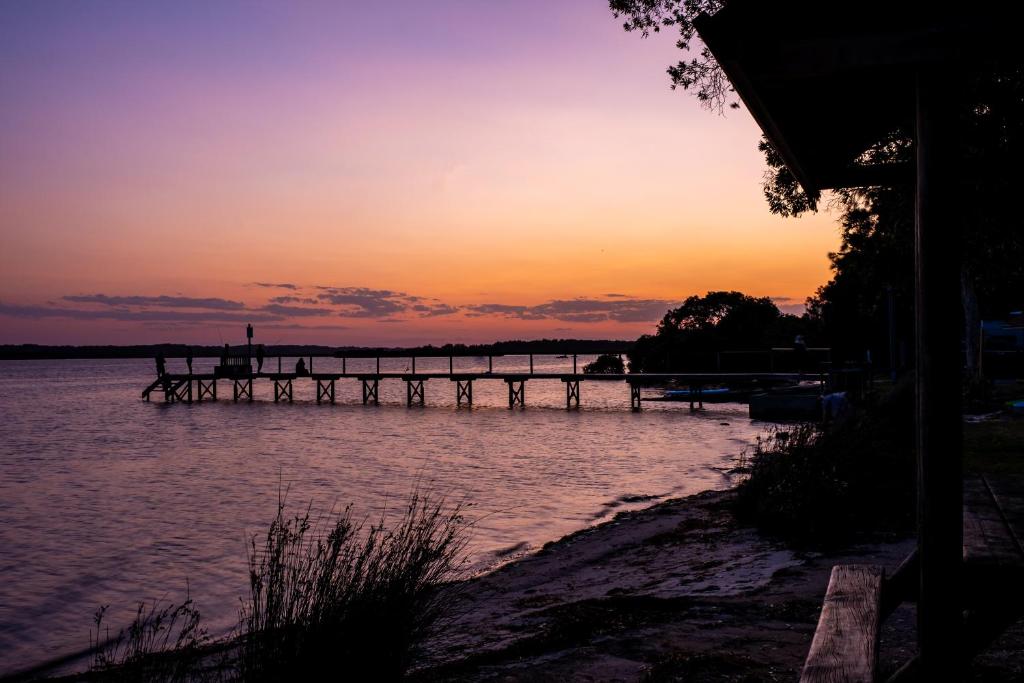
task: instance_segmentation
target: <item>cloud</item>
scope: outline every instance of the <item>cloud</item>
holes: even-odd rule
[[[267,312],[256,312],[156,310],[137,310],[113,307],[102,309],[77,309],[31,305],[0,304],[0,315],[27,319],[64,318],[83,320],[110,320],[144,322],[252,322],[279,321],[283,319],[280,315]]]
[[[451,315],[459,311],[459,307],[450,305],[443,303],[436,303],[432,304],[415,304],[410,308],[420,314],[420,317],[431,317]]]
[[[272,297],[269,301],[270,303],[283,304],[297,303],[310,304],[317,304],[318,300],[314,298],[289,295],[281,296]]]
[[[290,290],[294,291],[300,289],[297,285],[290,283],[279,283],[257,282],[252,283],[256,286],[266,288],[273,288]]]
[[[321,317],[333,314],[333,310],[325,308],[312,308],[297,306],[292,306],[273,303],[263,306],[260,310],[272,314],[289,317]]]
[[[317,286],[321,293],[316,296],[320,301],[343,307],[339,313],[342,317],[365,318],[386,318],[395,314],[403,312],[410,308],[410,297],[404,293],[387,290],[380,290],[361,287],[331,287]]]
[[[667,300],[626,298],[616,297],[611,300],[583,298],[554,300],[542,304],[531,306],[488,303],[466,306],[468,316],[475,317],[494,315],[527,320],[551,319],[577,323],[591,323],[609,321],[628,323],[639,322],[652,322],[658,320],[675,303]]]
[[[103,294],[93,294],[91,295],[68,295],[61,298],[66,301],[74,303],[91,303],[109,306],[151,306],[175,308],[192,308],[216,310],[244,310],[244,303],[215,297],[209,298],[200,298],[162,295],[158,296],[129,295],[111,296]]]

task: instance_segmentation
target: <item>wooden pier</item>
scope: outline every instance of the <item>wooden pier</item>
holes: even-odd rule
[[[755,384],[766,387],[818,377],[816,373],[675,373],[587,374],[576,371],[568,372],[535,372],[531,370],[526,372],[493,372],[493,363],[489,361],[487,371],[457,372],[450,361],[448,372],[415,372],[415,361],[411,362],[413,372],[381,372],[378,359],[375,372],[347,372],[347,364],[343,362],[341,372],[296,373],[274,372],[252,372],[226,377],[216,373],[194,374],[166,374],[154,381],[142,391],[142,398],[150,402],[154,393],[163,395],[165,402],[218,401],[217,382],[230,382],[233,402],[249,402],[254,400],[254,389],[259,383],[272,384],[274,402],[294,402],[296,383],[305,381],[314,387],[317,404],[336,402],[336,385],[339,381],[354,380],[361,385],[362,404],[367,405],[380,405],[380,382],[397,380],[406,383],[406,403],[408,407],[426,406],[426,385],[431,380],[447,380],[455,385],[456,407],[473,406],[473,383],[480,381],[502,381],[508,385],[508,408],[526,408],[526,385],[528,381],[558,381],[565,384],[565,409],[579,409],[581,401],[581,383],[587,381],[621,382],[627,385],[631,410],[641,410],[641,387],[670,383],[691,388],[690,409],[695,410],[703,407],[701,392],[705,387],[722,385]]]

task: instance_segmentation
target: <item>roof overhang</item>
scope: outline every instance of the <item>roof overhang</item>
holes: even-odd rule
[[[915,78],[921,68],[959,68],[1004,58],[1008,52],[1020,57],[1019,41],[1014,38],[1008,10],[1000,2],[967,18],[941,12],[941,6],[868,0],[855,6],[799,0],[773,4],[758,0],[732,0],[713,16],[701,15],[694,22],[697,31],[726,74],[741,99],[796,179],[809,192],[835,188],[908,183],[914,179],[910,163],[865,164],[862,157],[871,147],[894,135],[911,136],[915,112]]]

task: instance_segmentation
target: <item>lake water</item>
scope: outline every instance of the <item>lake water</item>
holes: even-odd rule
[[[274,518],[279,488],[285,487],[296,510],[312,501],[318,509],[351,503],[360,516],[403,501],[416,484],[466,503],[476,523],[470,549],[475,568],[483,569],[632,507],[728,484],[724,471],[765,426],[748,419],[746,406],[724,403],[692,415],[682,403],[645,403],[641,413],[629,411],[629,389],[623,382],[581,382],[582,410],[565,411],[565,385],[548,379],[526,382],[526,410],[509,410],[506,384],[496,380],[474,382],[474,409],[456,409],[454,384],[446,379],[426,382],[426,408],[406,408],[404,382],[384,380],[380,407],[363,406],[357,380],[339,381],[336,405],[316,405],[313,381],[296,382],[294,404],[274,404],[272,383],[258,381],[254,403],[167,404],[140,400],[140,391],[154,378],[151,360],[0,361],[0,674],[86,647],[95,609],[108,603],[111,626],[127,624],[138,600],[182,599],[188,586],[212,633],[224,632],[236,623],[239,600],[247,591],[246,544]],[[536,371],[570,371],[572,360],[537,356]],[[526,357],[495,358],[494,371],[526,369]],[[456,359],[456,370],[486,370],[486,359]],[[447,370],[447,360],[419,360],[417,371]],[[408,360],[382,360],[383,371],[405,371]],[[327,371],[340,361],[316,358],[314,370]],[[375,361],[349,361],[349,370],[370,369]],[[196,359],[196,372],[209,371],[214,359]],[[182,361],[171,359],[168,370],[180,373]],[[219,396],[230,396],[230,383],[222,382]]]

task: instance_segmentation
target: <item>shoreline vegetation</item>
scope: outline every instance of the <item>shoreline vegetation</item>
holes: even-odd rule
[[[830,426],[777,425],[737,459],[733,488],[664,501],[576,532],[483,575],[466,578],[461,557],[469,527],[460,508],[415,492],[398,523],[362,526],[345,511],[331,518],[288,517],[282,505],[261,546],[254,541],[249,559],[253,587],[233,640],[214,642],[202,630],[194,603],[141,607],[135,625],[96,651],[91,671],[60,680],[243,681],[371,675],[377,680],[454,681],[589,679],[653,681],[742,681],[795,680],[806,655],[832,564],[866,562],[895,568],[913,546],[912,389],[908,382],[882,387],[876,399]],[[1024,419],[989,411],[986,419],[966,421],[967,469],[1020,474],[1019,445],[1024,439]],[[973,680],[1014,680],[1023,670],[1024,627],[1017,626],[972,666]],[[880,646],[880,670],[884,675],[914,649],[914,606],[905,604],[885,623]],[[1003,397],[991,396],[987,408],[998,406]]]

